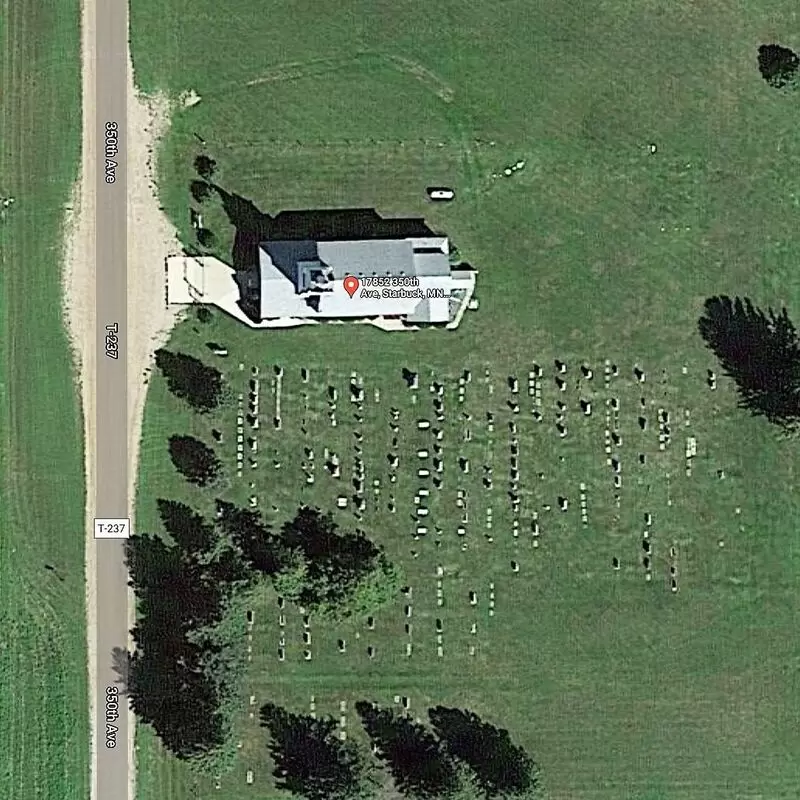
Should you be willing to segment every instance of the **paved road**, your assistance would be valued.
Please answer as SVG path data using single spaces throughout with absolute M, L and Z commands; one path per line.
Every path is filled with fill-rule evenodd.
M 96 289 L 97 323 L 96 396 L 96 514 L 102 518 L 128 518 L 128 452 L 126 370 L 127 294 L 126 162 L 125 157 L 128 41 L 127 18 L 127 0 L 96 0 L 96 127 L 97 157 L 96 216 Z M 123 539 L 101 539 L 96 542 L 98 696 L 96 700 L 97 740 L 96 800 L 133 800 L 128 798 L 128 714 L 126 701 L 120 704 L 119 718 L 112 721 L 115 747 L 107 738 L 106 687 L 118 686 L 119 675 L 114 668 L 113 654 L 116 648 L 128 649 L 128 599 L 127 574 L 123 559 Z M 118 359 L 106 357 L 106 326 L 118 326 Z M 108 137 L 108 122 L 116 124 L 116 139 Z M 105 152 L 108 143 L 114 143 L 117 152 Z M 106 155 L 114 164 L 106 163 Z

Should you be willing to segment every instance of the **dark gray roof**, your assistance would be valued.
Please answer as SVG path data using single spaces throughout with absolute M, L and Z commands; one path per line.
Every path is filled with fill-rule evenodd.
M 332 268 L 336 279 L 340 279 L 349 273 L 360 277 L 376 275 L 386 276 L 415 275 L 413 248 L 409 240 L 362 240 L 360 241 L 338 241 L 320 242 L 317 246 L 320 260 Z
M 341 279 L 348 274 L 359 276 L 444 276 L 450 273 L 449 257 L 431 240 L 417 240 L 416 250 L 412 239 L 365 239 L 315 242 L 307 240 L 291 241 L 269 241 L 261 244 L 261 250 L 268 255 L 275 266 L 297 286 L 298 280 L 298 263 L 319 261 L 333 270 L 333 280 Z
M 293 283 L 297 284 L 298 270 L 298 262 L 317 260 L 317 245 L 315 241 L 305 241 L 275 241 L 265 242 L 260 245 L 260 250 L 268 254 L 274 266 Z M 260 251 L 260 259 L 264 257 Z

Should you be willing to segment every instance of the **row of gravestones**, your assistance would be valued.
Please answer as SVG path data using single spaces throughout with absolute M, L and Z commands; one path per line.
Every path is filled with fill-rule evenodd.
M 413 626 L 411 621 L 413 617 L 413 590 L 411 586 L 405 586 L 402 591 L 407 602 L 404 607 L 405 625 L 405 632 L 408 637 L 405 649 L 406 656 L 411 656 L 413 651 Z M 277 601 L 279 611 L 278 620 L 279 635 L 277 655 L 279 661 L 285 661 L 287 647 L 286 632 L 286 606 L 284 598 L 278 596 Z M 312 649 L 311 618 L 305 609 L 299 608 L 302 620 L 303 657 L 305 661 L 311 661 L 313 657 Z M 438 657 L 444 657 L 443 638 L 443 621 L 438 617 L 435 622 L 437 653 Z M 444 567 L 440 565 L 436 569 L 437 585 L 437 605 L 441 607 L 444 603 L 443 598 L 443 580 L 445 572 Z M 492 580 L 489 584 L 488 601 L 488 617 L 494 617 L 496 597 L 495 584 Z M 248 660 L 252 659 L 252 629 L 254 618 L 252 612 L 248 612 Z M 470 590 L 467 595 L 470 606 L 474 608 L 478 605 L 478 596 L 476 591 Z M 347 640 L 340 637 L 337 641 L 337 650 L 343 654 L 347 652 Z M 375 616 L 369 616 L 366 621 L 367 630 L 375 631 Z M 371 659 L 376 656 L 377 650 L 372 644 L 366 647 L 367 656 Z M 477 622 L 472 622 L 470 630 L 471 635 L 477 634 Z M 472 643 L 469 647 L 469 654 L 474 657 L 477 647 Z M 512 562 L 515 572 L 519 570 L 517 562 Z M 360 632 L 355 632 L 356 639 L 360 639 Z

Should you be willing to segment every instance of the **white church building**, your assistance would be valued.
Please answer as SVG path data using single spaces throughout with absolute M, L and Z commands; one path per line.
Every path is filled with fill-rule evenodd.
M 324 241 L 304 240 L 265 241 L 259 245 L 257 273 L 248 274 L 246 281 L 238 280 L 233 268 L 212 257 L 175 256 L 167 260 L 168 302 L 177 304 L 200 303 L 215 305 L 251 327 L 260 328 L 290 327 L 308 324 L 358 322 L 372 324 L 386 330 L 410 330 L 429 325 L 456 328 L 467 308 L 477 308 L 474 298 L 476 271 L 451 263 L 448 237 L 442 236 L 416 237 Z M 358 279 L 358 288 L 352 295 L 345 289 L 344 281 L 349 275 Z M 251 313 L 245 314 L 241 307 L 245 298 Z

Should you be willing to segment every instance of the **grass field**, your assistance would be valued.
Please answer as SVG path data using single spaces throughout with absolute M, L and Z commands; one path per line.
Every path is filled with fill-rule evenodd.
M 70 189 L 77 173 L 80 127 L 78 3 L 61 0 L 49 4 L 3 2 L 0 17 L 2 91 L 0 95 L 0 129 L 4 146 L 0 152 L 0 195 L 16 198 L 0 222 L 0 482 L 0 584 L 2 588 L 0 650 L 0 797 L 22 800 L 45 797 L 84 800 L 89 794 L 89 747 L 86 672 L 84 591 L 84 495 L 81 429 L 74 375 L 62 319 L 61 280 L 62 227 Z
M 273 364 L 284 366 L 284 432 L 262 430 L 256 482 L 265 511 L 277 502 L 281 515 L 305 498 L 330 505 L 335 487 L 320 478 L 304 496 L 297 414 L 302 401 L 301 364 L 320 379 L 311 388 L 313 446 L 350 453 L 353 429 L 345 392 L 352 369 L 365 376 L 367 476 L 385 478 L 389 406 L 402 407 L 408 470 L 418 441 L 400 368 L 420 369 L 423 391 L 432 372 L 448 386 L 445 487 L 433 509 L 448 543 L 409 542 L 410 512 L 369 511 L 365 524 L 403 564 L 415 591 L 413 656 L 406 660 L 403 601 L 379 618 L 375 632 L 313 632 L 314 660 L 303 662 L 299 622 L 289 620 L 287 662 L 277 662 L 277 608 L 267 595 L 256 612 L 253 667 L 243 702 L 243 756 L 237 772 L 223 782 L 228 797 L 252 796 L 243 772 L 253 768 L 260 796 L 271 797 L 264 735 L 249 717 L 249 695 L 303 709 L 314 693 L 318 711 L 338 714 L 339 700 L 410 698 L 413 713 L 437 702 L 464 704 L 509 728 L 541 763 L 551 797 L 590 798 L 789 798 L 797 792 L 793 753 L 800 747 L 796 644 L 792 642 L 800 563 L 793 522 L 798 514 L 793 446 L 737 411 L 727 382 L 712 394 L 703 380 L 713 362 L 695 331 L 704 298 L 737 293 L 799 313 L 796 170 L 800 155 L 793 99 L 767 89 L 756 68 L 757 45 L 775 40 L 790 46 L 798 33 L 791 4 L 678 3 L 667 12 L 654 4 L 459 3 L 380 5 L 351 2 L 326 11 L 313 4 L 293 4 L 260 19 L 246 0 L 192 5 L 134 0 L 132 11 L 134 61 L 143 88 L 199 92 L 200 104 L 177 111 L 160 159 L 161 200 L 188 240 L 189 183 L 200 136 L 219 165 L 218 183 L 269 213 L 291 208 L 366 206 L 388 215 L 424 215 L 432 227 L 447 233 L 477 269 L 480 307 L 457 331 L 389 335 L 356 327 L 330 327 L 255 335 L 219 317 L 209 327 L 189 320 L 175 332 L 174 347 L 202 353 L 205 340 L 226 342 L 232 383 L 245 392 L 250 365 L 260 365 L 266 392 Z M 207 424 L 187 417 L 155 378 L 146 415 L 140 482 L 140 525 L 153 528 L 159 495 L 206 500 L 182 487 L 167 460 L 165 437 Z M 509 568 L 514 550 L 507 499 L 508 375 L 519 377 L 524 395 L 532 358 L 544 366 L 547 421 L 538 425 L 524 407 L 520 416 L 523 504 L 517 575 Z M 474 372 L 466 400 L 475 421 L 470 495 L 479 501 L 470 523 L 474 546 L 462 554 L 456 536 L 459 427 L 453 384 L 464 367 Z M 214 797 L 219 793 L 164 757 L 145 734 L 140 741 L 140 800 Z M 624 487 L 618 521 L 602 439 L 607 392 L 620 392 Z M 654 428 L 642 435 L 636 423 L 641 388 L 630 378 L 634 361 L 647 370 L 646 398 L 673 414 L 673 443 L 661 454 Z M 479 484 L 487 433 L 480 420 L 495 412 L 494 543 L 483 539 L 486 493 Z M 553 358 L 570 364 L 569 436 L 562 442 L 554 432 Z M 643 512 L 653 512 L 657 568 L 649 585 L 638 566 Z M 542 545 L 532 550 L 530 514 L 562 493 L 571 501 L 567 514 L 541 511 Z M 233 237 L 221 210 L 211 202 L 202 211 L 224 254 Z M 328 383 L 340 387 L 342 424 L 331 430 L 323 404 Z M 669 592 L 663 558 L 674 540 L 679 554 L 680 592 Z M 447 207 L 425 204 L 424 186 L 452 185 L 459 198 Z M 691 479 L 682 464 L 686 434 L 697 436 L 699 456 Z M 618 390 L 602 387 L 604 359 L 619 364 Z M 588 484 L 590 525 L 579 524 L 579 483 Z M 593 417 L 582 419 L 575 402 L 587 391 L 596 392 Z M 446 606 L 436 609 L 436 563 L 444 565 Z M 409 504 L 417 484 L 404 467 L 396 485 Z M 583 359 L 596 370 L 592 387 L 573 385 Z M 433 620 L 443 617 L 445 656 L 437 658 Z M 509 179 L 491 177 L 519 158 L 527 167 Z M 230 488 L 243 503 L 248 498 L 247 474 Z M 285 449 L 280 473 L 272 468 L 271 443 Z M 488 582 L 496 583 L 496 615 L 488 619 Z M 487 365 L 496 386 L 490 397 L 481 383 Z M 233 441 L 235 409 L 221 423 Z M 684 408 L 691 410 L 691 434 L 682 427 Z M 379 653 L 371 662 L 364 653 L 368 639 Z M 348 639 L 348 654 L 336 651 L 340 635 Z M 476 609 L 465 598 L 471 588 L 479 594 Z
M 553 796 L 643 797 L 654 787 L 664 787 L 668 797 L 725 797 L 733 785 L 739 796 L 791 797 L 798 702 L 792 629 L 796 608 L 798 546 L 788 521 L 797 510 L 790 497 L 767 487 L 792 482 L 793 466 L 759 423 L 739 418 L 727 383 L 712 392 L 705 383 L 705 364 L 663 359 L 641 386 L 630 374 L 631 364 L 619 358 L 620 374 L 607 388 L 596 363 L 594 378 L 579 385 L 574 360 L 564 395 L 556 390 L 549 361 L 542 384 L 543 422 L 532 420 L 525 363 L 515 373 L 521 383 L 521 415 L 511 413 L 507 374 L 490 367 L 491 395 L 484 381 L 485 364 L 466 360 L 474 373 L 463 404 L 457 402 L 458 367 L 426 361 L 416 405 L 397 370 L 363 370 L 366 399 L 363 426 L 355 426 L 348 396 L 349 372 L 298 356 L 285 368 L 281 391 L 282 430 L 272 431 L 274 374 L 250 334 L 221 317 L 210 326 L 187 324 L 176 334 L 174 346 L 202 354 L 197 340 L 225 341 L 231 350 L 229 377 L 235 392 L 247 393 L 251 365 L 259 365 L 262 390 L 258 467 L 235 475 L 235 407 L 204 420 L 183 415 L 158 378 L 154 383 L 143 448 L 142 487 L 140 525 L 156 530 L 155 497 L 179 497 L 211 514 L 211 494 L 182 486 L 166 459 L 166 437 L 187 430 L 210 442 L 213 426 L 225 431 L 226 482 L 220 490 L 245 505 L 254 493 L 268 518 L 280 522 L 302 501 L 334 509 L 338 493 L 350 495 L 355 428 L 363 430 L 368 507 L 363 526 L 385 544 L 413 587 L 411 620 L 405 618 L 404 599 L 377 616 L 375 632 L 363 625 L 312 628 L 312 662 L 304 661 L 300 613 L 292 609 L 281 631 L 275 597 L 267 593 L 254 604 L 253 667 L 245 693 L 307 709 L 314 694 L 317 712 L 339 715 L 339 704 L 368 697 L 392 704 L 394 695 L 409 696 L 414 713 L 438 702 L 464 704 L 510 727 L 541 761 Z M 431 480 L 416 479 L 417 449 L 433 447 L 431 431 L 417 431 L 416 418 L 434 419 L 427 371 L 447 385 L 443 429 L 443 487 L 432 491 L 428 536 L 414 542 L 413 495 Z M 215 790 L 159 760 L 146 745 L 141 796 L 215 796 Z M 222 783 L 228 797 L 249 796 L 243 773 L 269 774 L 263 735 L 245 696 L 243 703 L 244 748 L 239 770 Z M 623 484 L 619 511 L 604 450 L 605 400 L 618 397 Z M 517 539 L 508 498 L 510 422 L 517 420 L 522 505 Z M 400 456 L 397 484 L 388 483 L 392 406 L 401 409 Z M 648 584 L 640 561 L 644 513 L 652 513 L 653 580 Z M 670 409 L 674 437 L 665 451 L 658 450 L 657 408 Z M 338 482 L 321 469 L 322 449 L 327 447 L 341 457 L 344 473 Z M 470 518 L 465 539 L 458 536 L 457 489 L 466 489 Z M 306 445 L 316 450 L 316 481 L 308 486 L 300 467 Z M 561 441 L 554 428 L 555 403 L 566 402 L 568 437 Z M 685 475 L 685 437 L 697 437 L 698 453 L 691 478 Z M 338 389 L 337 427 L 330 426 L 326 387 Z M 671 593 L 669 548 L 675 546 L 679 592 Z M 587 484 L 588 525 L 580 523 L 580 483 Z M 436 606 L 436 568 L 443 566 L 444 607 Z M 650 426 L 642 433 L 636 420 L 645 396 Z M 437 655 L 435 618 L 443 620 L 443 657 Z M 482 487 L 483 464 L 494 468 L 493 489 Z M 577 407 L 580 398 L 593 400 L 592 416 L 585 418 Z M 540 547 L 534 547 L 532 512 L 539 513 Z M 286 662 L 276 658 L 281 634 L 286 635 Z M 495 583 L 495 615 L 489 616 L 490 581 Z M 300 364 L 312 370 L 309 385 L 300 381 Z M 457 458 L 470 458 L 470 474 L 460 472 Z M 569 499 L 567 513 L 558 512 L 557 496 Z M 372 498 L 373 479 L 381 480 L 380 497 Z M 356 524 L 348 512 L 341 512 L 342 525 Z M 492 508 L 492 529 L 486 530 L 486 508 Z M 338 653 L 337 639 L 347 640 L 347 653 Z M 478 607 L 469 605 L 469 591 L 477 591 Z M 494 414 L 494 431 L 489 433 L 486 412 Z M 365 654 L 368 645 L 378 648 L 372 661 Z M 390 493 L 398 512 L 387 512 Z

